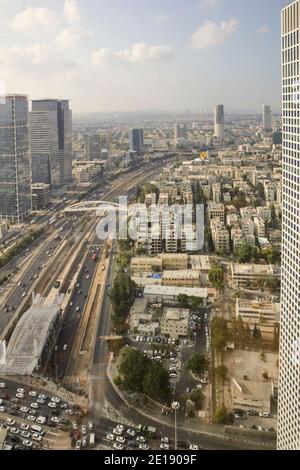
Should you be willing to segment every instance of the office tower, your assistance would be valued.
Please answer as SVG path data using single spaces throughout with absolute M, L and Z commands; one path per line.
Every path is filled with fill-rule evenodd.
M 218 140 L 223 141 L 225 136 L 225 130 L 224 109 L 224 105 L 216 105 L 214 111 L 215 134 L 215 136 Z
M 143 130 L 141 129 L 132 129 L 130 132 L 130 151 L 136 152 L 138 157 L 142 157 L 144 153 L 143 147 L 144 145 L 144 141 Z
M 174 141 L 176 142 L 180 140 L 181 139 L 185 139 L 187 134 L 187 130 L 186 126 L 181 124 L 175 123 L 174 126 Z
M 34 100 L 32 103 L 32 110 L 30 114 L 30 146 L 32 162 L 32 179 L 34 184 L 39 183 L 50 184 L 52 191 L 59 189 L 72 181 L 72 113 L 69 109 L 69 102 L 66 100 L 45 99 L 41 100 Z
M 88 161 L 99 160 L 101 157 L 101 137 L 98 133 L 93 135 L 87 135 L 85 136 L 85 140 L 86 160 Z
M 263 105 L 263 130 L 266 132 L 271 132 L 272 130 L 272 113 L 271 106 L 269 105 Z
M 300 127 L 299 80 L 299 39 L 300 33 L 299 22 L 299 0 L 282 9 L 282 40 L 283 118 L 283 211 L 282 270 L 280 352 L 279 385 L 278 416 L 278 449 L 283 450 L 300 450 L 300 296 L 300 265 L 299 261 L 300 247 L 300 211 L 299 200 L 300 196 L 299 177 L 299 163 L 300 159 L 299 140 Z M 298 88 L 298 92 L 294 94 L 290 91 Z
M 28 130 L 28 98 L 23 95 L 7 95 L 0 98 L 0 217 L 5 220 L 15 223 L 22 223 L 30 213 L 31 209 L 31 187 L 30 164 L 29 139 Z

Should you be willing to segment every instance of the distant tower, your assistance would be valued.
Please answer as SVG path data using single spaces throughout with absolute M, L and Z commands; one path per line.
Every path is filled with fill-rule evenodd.
M 220 141 L 224 141 L 225 135 L 225 126 L 224 109 L 224 105 L 216 105 L 215 108 L 214 113 L 215 133 L 215 137 Z
M 132 152 L 136 152 L 137 156 L 142 157 L 144 154 L 144 140 L 143 129 L 131 129 L 130 134 L 130 151 Z
M 264 103 L 263 108 L 263 130 L 266 132 L 271 132 L 272 130 L 272 113 L 271 106 L 269 105 L 265 105 Z

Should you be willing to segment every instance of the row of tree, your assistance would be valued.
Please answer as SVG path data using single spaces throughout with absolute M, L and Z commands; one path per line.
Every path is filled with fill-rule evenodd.
M 135 291 L 136 285 L 131 279 L 129 275 L 124 271 L 120 270 L 116 275 L 114 280 L 113 287 L 110 294 L 110 297 L 113 308 L 114 313 L 112 318 L 115 331 L 118 334 L 122 334 L 126 332 L 126 322 L 130 309 L 133 304 L 135 297 Z

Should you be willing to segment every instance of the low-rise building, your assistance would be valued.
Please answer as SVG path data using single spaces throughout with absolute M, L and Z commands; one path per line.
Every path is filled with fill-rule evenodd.
M 152 272 L 153 270 L 162 271 L 163 267 L 162 259 L 158 257 L 135 257 L 131 259 L 131 271 L 135 273 L 139 273 Z
M 162 300 L 171 301 L 177 301 L 179 295 L 185 295 L 189 297 L 196 297 L 202 299 L 203 305 L 206 305 L 207 303 L 215 300 L 217 294 L 215 290 L 216 289 L 199 288 L 183 287 L 169 286 L 149 285 L 144 288 L 144 298 L 153 301 L 161 302 Z
M 256 287 L 260 282 L 272 277 L 280 279 L 280 268 L 273 265 L 267 265 L 245 264 L 239 264 L 233 263 L 231 267 L 232 280 L 235 286 L 244 286 L 248 285 L 253 286 L 255 283 Z
M 168 270 L 164 271 L 162 275 L 162 286 L 178 286 L 195 287 L 199 287 L 200 283 L 200 274 L 198 270 L 173 270 L 172 271 Z
M 267 301 L 252 300 L 236 299 L 236 318 L 240 317 L 243 319 L 244 323 L 249 325 L 251 331 L 254 331 L 255 325 L 259 327 L 263 337 L 267 340 L 273 340 L 274 327 L 276 323 L 280 323 L 280 304 Z
M 180 339 L 181 338 L 186 338 L 188 335 L 189 323 L 190 311 L 185 309 L 173 308 L 165 308 L 161 320 L 161 324 L 160 326 L 162 334 L 170 338 Z

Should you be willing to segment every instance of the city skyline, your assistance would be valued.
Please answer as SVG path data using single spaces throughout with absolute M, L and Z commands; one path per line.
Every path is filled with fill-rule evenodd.
M 86 112 L 176 111 L 187 108 L 209 113 L 218 102 L 224 103 L 228 113 L 241 112 L 259 112 L 263 103 L 269 103 L 276 114 L 280 109 L 280 44 L 278 40 L 280 33 L 279 10 L 287 2 L 280 0 L 254 1 L 260 8 L 259 18 L 253 14 L 253 5 L 241 5 L 235 0 L 193 0 L 183 3 L 166 1 L 162 4 L 156 0 L 150 3 L 131 1 L 126 7 L 118 0 L 108 3 L 81 0 L 51 1 L 42 0 L 9 2 L 2 0 L 0 4 L 1 29 L 0 88 L 9 93 L 26 93 L 33 99 L 40 99 L 54 96 L 65 97 L 64 88 L 68 85 L 68 95 L 75 113 Z M 257 46 L 262 52 L 257 55 Z

